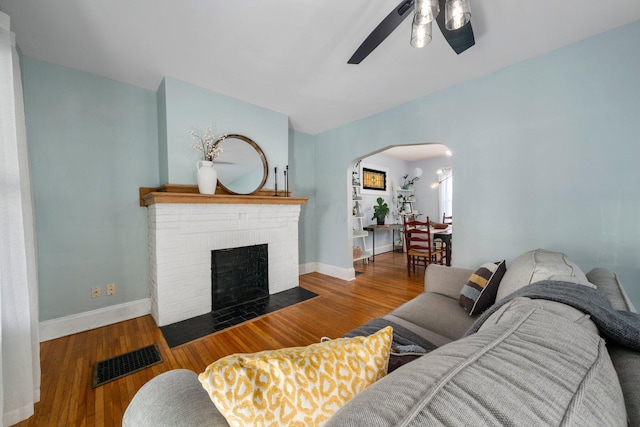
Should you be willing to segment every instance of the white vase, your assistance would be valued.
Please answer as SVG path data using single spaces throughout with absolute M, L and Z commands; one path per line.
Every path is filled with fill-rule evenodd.
M 197 178 L 199 193 L 204 194 L 215 194 L 217 183 L 217 172 L 213 166 L 213 161 L 197 161 Z

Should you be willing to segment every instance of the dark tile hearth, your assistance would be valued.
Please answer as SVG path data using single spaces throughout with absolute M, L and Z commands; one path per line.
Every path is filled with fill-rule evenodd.
M 226 308 L 169 325 L 160 328 L 169 347 L 172 348 L 196 339 L 258 317 L 315 297 L 318 295 L 299 286 L 291 289 L 231 307 Z

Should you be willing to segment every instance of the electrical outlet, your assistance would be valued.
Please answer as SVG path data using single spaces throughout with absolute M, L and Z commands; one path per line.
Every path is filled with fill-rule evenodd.
M 91 297 L 92 299 L 99 298 L 101 295 L 101 288 L 99 287 L 93 287 L 91 291 Z
M 111 296 L 116 294 L 116 285 L 114 284 L 108 284 L 106 288 L 106 294 L 107 296 Z

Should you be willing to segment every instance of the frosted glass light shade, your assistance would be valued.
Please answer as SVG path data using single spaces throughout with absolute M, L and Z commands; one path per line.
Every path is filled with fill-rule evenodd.
M 468 23 L 471 16 L 469 0 L 447 0 L 445 4 L 445 25 L 446 29 L 451 31 L 459 29 Z
M 415 0 L 414 17 L 414 21 L 417 24 L 423 24 L 431 22 L 436 18 L 440 11 L 439 6 L 439 0 Z
M 432 22 L 421 24 L 416 24 L 415 20 L 412 24 L 411 41 L 411 46 L 418 48 L 422 48 L 431 42 L 432 36 Z

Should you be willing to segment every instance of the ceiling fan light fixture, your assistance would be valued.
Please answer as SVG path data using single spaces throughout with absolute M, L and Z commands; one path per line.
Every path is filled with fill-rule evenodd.
M 445 7 L 445 25 L 446 29 L 451 31 L 460 29 L 470 21 L 471 14 L 469 0 L 446 0 Z
M 415 0 L 414 16 L 414 20 L 417 24 L 421 24 L 428 23 L 436 19 L 439 13 L 440 9 L 438 0 Z
M 416 48 L 420 48 L 424 47 L 431 42 L 432 38 L 432 22 L 421 24 L 416 24 L 415 19 L 412 24 L 411 41 L 411 46 Z

